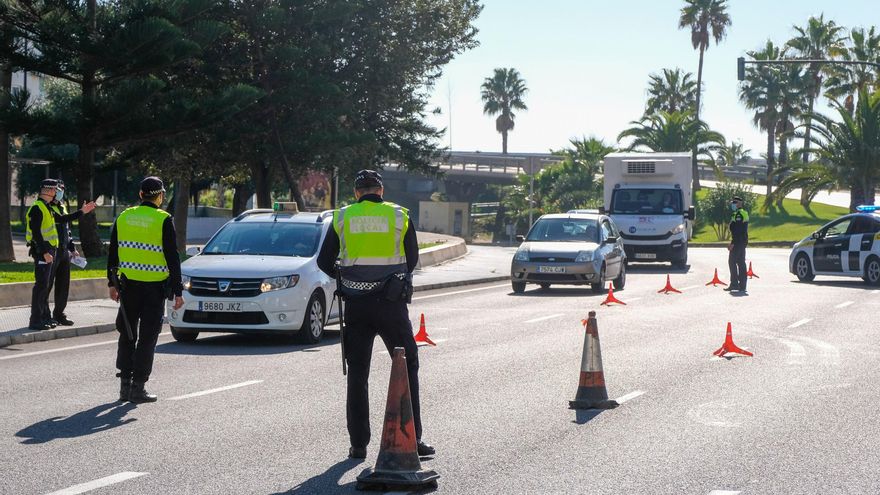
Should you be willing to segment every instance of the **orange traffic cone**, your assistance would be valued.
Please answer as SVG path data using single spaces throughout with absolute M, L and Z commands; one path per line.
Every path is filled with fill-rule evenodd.
M 752 267 L 752 262 L 749 262 L 749 268 L 748 266 L 747 277 L 748 275 L 749 279 L 754 278 L 761 278 L 753 272 Z
M 397 489 L 403 487 L 413 487 L 436 486 L 439 476 L 434 470 L 422 470 L 417 450 L 417 443 L 410 394 L 404 348 L 398 347 L 393 350 L 391 374 L 380 448 L 375 466 L 364 470 L 357 478 L 357 489 Z
M 613 291 L 613 284 L 609 281 L 609 290 L 608 294 L 606 298 L 600 305 L 610 305 L 611 303 L 615 303 L 623 305 L 627 304 L 619 300 L 614 296 Z
M 714 274 L 713 280 L 705 284 L 706 286 L 711 285 L 714 287 L 718 285 L 718 284 L 722 285 L 727 286 L 728 284 L 720 280 L 718 276 L 718 271 L 716 267 Z
M 601 352 L 595 311 L 590 311 L 587 320 L 582 320 L 586 330 L 578 388 L 575 399 L 569 402 L 570 409 L 611 409 L 620 405 L 614 400 L 609 400 L 606 389 L 601 357 Z
M 729 321 L 727 324 L 726 336 L 725 341 L 721 348 L 715 351 L 713 354 L 720 357 L 725 355 L 727 353 L 736 353 L 747 356 L 753 356 L 753 353 L 742 349 L 735 345 L 732 338 L 732 326 Z
M 426 331 L 425 320 L 423 312 L 420 317 L 420 327 L 418 332 L 414 338 L 416 343 L 425 343 L 432 346 L 437 346 L 428 336 Z
M 657 292 L 666 294 L 673 293 L 680 293 L 682 292 L 678 290 L 671 286 L 670 274 L 667 274 L 667 279 L 666 286 L 662 289 Z

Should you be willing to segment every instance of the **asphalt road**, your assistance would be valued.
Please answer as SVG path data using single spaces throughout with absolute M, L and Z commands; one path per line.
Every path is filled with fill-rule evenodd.
M 668 268 L 664 265 L 633 266 L 626 289 L 616 294 L 627 306 L 599 307 L 603 297 L 581 288 L 536 289 L 514 296 L 506 283 L 418 293 L 410 309 L 413 322 L 424 312 L 429 333 L 439 346 L 420 349 L 424 437 L 439 453 L 422 464 L 441 473 L 439 493 L 747 494 L 880 492 L 880 420 L 877 415 L 880 352 L 876 322 L 880 293 L 857 279 L 822 279 L 812 284 L 799 284 L 787 271 L 787 250 L 749 250 L 757 275 L 747 296 L 737 297 L 706 285 L 716 265 L 727 282 L 725 250 L 693 249 L 688 273 L 672 273 L 672 282 L 684 294 L 660 295 Z M 114 402 L 118 388 L 113 367 L 115 348 L 108 334 L 0 349 L 0 466 L 0 494 L 77 493 L 104 484 L 90 493 L 138 494 L 219 493 L 265 494 L 353 493 L 355 476 L 375 461 L 391 363 L 380 342 L 376 345 L 371 388 L 373 438 L 366 462 L 346 460 L 348 441 L 344 423 L 344 387 L 336 336 L 317 346 L 305 347 L 259 337 L 207 336 L 192 344 L 175 344 L 167 334 L 160 338 L 151 390 L 161 396 L 159 403 L 137 406 Z M 609 396 L 629 398 L 617 410 L 577 413 L 566 408 L 576 391 L 584 333 L 580 320 L 596 309 Z M 711 353 L 723 343 L 726 322 L 732 322 L 735 343 L 754 352 L 755 357 L 714 358 Z

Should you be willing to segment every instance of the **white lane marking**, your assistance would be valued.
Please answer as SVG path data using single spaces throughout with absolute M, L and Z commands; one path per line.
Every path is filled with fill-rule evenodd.
M 835 306 L 835 308 L 839 309 L 844 308 L 853 304 L 854 304 L 854 301 L 846 301 Z
M 714 490 L 709 493 L 709 495 L 737 495 L 741 493 L 741 491 L 718 490 L 717 490 Z
M 537 318 L 525 321 L 524 323 L 534 323 L 551 319 L 556 318 L 560 316 L 563 316 L 565 314 L 554 314 L 549 316 Z
M 803 345 L 797 342 L 781 338 L 777 340 L 789 348 L 789 364 L 799 364 L 800 362 L 799 358 L 806 356 L 806 351 Z
M 840 352 L 837 347 L 827 342 L 814 338 L 803 336 L 798 336 L 797 338 L 820 349 L 821 354 L 820 355 L 824 361 L 834 365 L 838 365 L 840 358 Z
M 789 329 L 791 329 L 799 327 L 808 323 L 813 320 L 810 318 L 804 318 L 788 326 Z
M 642 297 L 641 296 L 637 297 L 627 298 L 627 301 L 634 301 L 642 299 Z
M 685 291 L 701 287 L 700 285 L 693 285 L 695 286 L 691 286 L 685 287 L 678 290 Z
M 216 388 L 170 398 L 166 400 L 174 401 L 197 397 L 233 389 L 261 383 L 264 381 L 262 380 L 253 380 L 244 382 L 223 387 Z
M 122 472 L 107 477 L 69 487 L 58 491 L 52 492 L 46 495 L 75 495 L 85 493 L 93 490 L 139 477 L 149 474 L 144 472 Z
M 503 287 L 510 287 L 510 284 L 504 284 L 502 285 L 498 285 L 458 291 L 448 292 L 440 294 L 436 294 L 412 298 L 413 301 L 445 296 L 457 294 L 466 293 L 485 290 Z
M 68 347 L 31 352 L 0 357 L 0 360 L 6 360 L 40 355 L 80 349 L 93 347 L 112 344 L 116 344 L 119 340 L 113 340 L 111 341 L 107 341 L 95 343 L 72 346 Z M 159 337 L 171 335 L 169 333 L 161 333 Z
M 614 400 L 619 404 L 621 404 L 628 401 L 643 395 L 645 391 L 638 390 L 633 392 L 632 392 Z

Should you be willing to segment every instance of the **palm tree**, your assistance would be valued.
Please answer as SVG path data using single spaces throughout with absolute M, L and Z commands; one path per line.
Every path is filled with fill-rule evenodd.
M 880 91 L 871 94 L 864 88 L 858 92 L 858 100 L 852 115 L 842 105 L 835 105 L 840 120 L 838 121 L 822 114 L 811 114 L 811 128 L 817 135 L 811 137 L 811 142 L 817 146 L 819 157 L 828 163 L 834 173 L 842 183 L 849 185 L 851 192 L 850 210 L 855 212 L 855 207 L 861 204 L 874 204 L 876 186 L 880 178 Z
M 854 109 L 854 96 L 861 88 L 880 87 L 880 69 L 859 65 L 841 66 L 829 66 L 831 73 L 826 82 L 826 96 L 831 99 L 843 104 L 851 114 Z M 851 45 L 845 46 L 841 54 L 841 59 L 849 61 L 860 61 L 880 63 L 880 33 L 875 33 L 875 28 L 873 25 L 868 31 L 863 28 L 853 28 L 850 33 Z
M 841 55 L 844 51 L 842 32 L 845 28 L 836 24 L 833 20 L 825 21 L 823 14 L 818 17 L 810 17 L 806 27 L 793 26 L 797 35 L 787 42 L 787 46 L 793 49 L 800 58 L 821 60 Z M 829 66 L 823 66 L 814 63 L 809 65 L 807 72 L 807 108 L 805 125 L 803 159 L 804 163 L 809 163 L 810 151 L 811 119 L 814 109 L 815 99 L 820 95 L 823 84 L 823 75 L 830 72 Z
M 649 79 L 648 98 L 645 113 L 647 115 L 660 111 L 671 113 L 678 111 L 694 111 L 696 96 L 696 84 L 691 73 L 677 69 L 663 69 L 662 74 L 650 74 Z
M 727 0 L 685 0 L 686 5 L 680 10 L 679 29 L 687 28 L 691 29 L 691 37 L 693 48 L 699 50 L 699 61 L 697 77 L 697 92 L 695 100 L 695 118 L 699 121 L 702 86 L 702 76 L 705 50 L 709 49 L 710 35 L 718 45 L 725 36 L 727 27 L 731 25 L 731 19 L 727 12 Z M 693 150 L 693 188 L 695 192 L 700 189 L 697 160 L 697 150 Z
M 785 85 L 780 70 L 773 66 L 748 67 L 745 79 L 740 87 L 739 97 L 746 107 L 755 111 L 752 122 L 761 130 L 767 132 L 767 195 L 771 193 L 776 153 L 775 148 L 778 123 L 780 119 L 779 104 Z M 769 39 L 764 48 L 759 51 L 748 52 L 749 56 L 756 60 L 778 60 L 781 54 L 780 50 Z
M 696 149 L 698 157 L 702 156 L 711 159 L 712 152 L 725 145 L 725 138 L 719 133 L 710 129 L 706 123 L 696 120 L 691 112 L 676 112 L 670 113 L 661 112 L 645 117 L 640 121 L 629 123 L 633 126 L 620 133 L 617 139 L 632 138 L 629 146 L 623 149 L 630 151 L 641 148 L 656 152 L 679 152 Z
M 514 129 L 515 123 L 515 116 L 512 110 L 528 110 L 523 98 L 528 90 L 518 71 L 513 68 L 496 68 L 492 77 L 486 78 L 481 86 L 481 95 L 484 105 L 484 114 L 491 115 L 499 114 L 496 120 L 496 130 L 502 134 L 502 152 L 507 155 L 508 143 L 508 132 Z

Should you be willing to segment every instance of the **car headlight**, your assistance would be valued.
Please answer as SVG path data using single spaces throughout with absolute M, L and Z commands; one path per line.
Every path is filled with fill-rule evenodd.
M 576 257 L 575 262 L 582 263 L 592 261 L 594 257 L 594 251 L 580 251 Z
M 516 253 L 514 257 L 514 261 L 522 261 L 526 262 L 529 261 L 529 254 L 528 250 L 523 249 L 519 249 Z
M 680 224 L 674 228 L 672 232 L 674 234 L 679 234 L 683 232 L 685 228 L 685 226 L 684 224 Z
M 293 287 L 298 283 L 299 277 L 298 275 L 293 275 L 289 276 L 283 276 L 264 279 L 261 284 L 261 292 L 266 292 Z
M 186 275 L 182 275 L 181 277 L 183 289 L 189 291 L 191 287 L 191 277 Z

